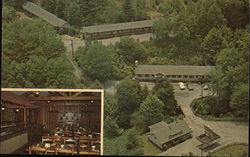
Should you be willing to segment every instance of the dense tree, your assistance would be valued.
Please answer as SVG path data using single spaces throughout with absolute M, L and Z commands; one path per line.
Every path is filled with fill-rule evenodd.
M 122 56 L 125 62 L 130 65 L 134 65 L 134 64 L 136 60 L 140 62 L 138 63 L 145 61 L 147 56 L 147 50 L 143 45 L 136 41 L 135 40 L 135 39 L 127 37 L 124 37 L 123 39 L 122 37 L 120 42 L 116 44 L 116 46 L 119 50 L 118 49 L 118 54 Z
M 42 56 L 48 59 L 54 58 L 59 56 L 63 54 L 65 50 L 64 46 L 56 32 L 53 27 L 40 20 L 16 20 L 12 23 L 3 23 L 3 49 L 5 54 L 10 60 L 15 61 L 19 63 L 27 61 L 31 55 Z
M 216 54 L 220 51 L 225 48 L 232 48 L 233 46 L 233 33 L 229 28 L 225 27 L 220 27 L 222 28 L 212 28 L 204 39 L 202 44 L 203 54 L 204 59 L 205 57 L 206 62 L 205 64 L 211 65 L 215 65 L 216 59 Z
M 113 46 L 105 46 L 101 44 L 103 43 L 97 42 L 90 42 L 90 43 L 83 47 L 77 50 L 76 55 L 76 59 L 78 64 L 84 73 L 94 79 L 98 79 L 102 82 L 113 79 L 118 80 L 123 79 L 124 77 L 128 76 L 132 77 L 132 73 L 133 69 L 124 62 L 122 58 L 115 53 L 116 51 Z
M 28 1 L 26 0 L 2 0 L 3 4 L 6 5 L 10 6 L 17 10 L 18 10 L 22 9 L 22 5 L 26 2 Z M 34 0 L 29 0 L 32 1 Z
M 89 87 L 91 89 L 103 89 L 103 86 L 99 80 L 95 80 Z
M 104 134 L 105 138 L 113 138 L 122 134 L 122 129 L 120 129 L 115 120 L 115 119 L 112 118 L 108 116 L 108 117 L 105 118 L 104 125 Z
M 113 59 L 112 57 L 113 53 L 113 49 L 110 47 L 106 47 L 100 43 L 97 42 L 90 45 L 89 46 L 78 50 L 79 58 L 77 59 L 80 67 L 81 67 L 82 71 L 92 78 L 100 80 L 102 82 L 111 78 L 113 73 L 113 64 L 112 66 Z
M 216 1 L 211 1 L 201 0 L 197 2 L 199 7 L 197 15 L 197 29 L 198 27 L 197 33 L 203 37 L 205 37 L 208 32 L 214 27 L 219 27 L 224 25 L 226 21 L 225 20 L 224 16 L 222 13 L 221 9 Z
M 163 120 L 164 116 L 164 112 L 163 107 L 164 105 L 162 101 L 157 98 L 157 97 L 153 95 L 149 95 L 142 103 L 140 106 L 139 110 L 138 110 L 140 114 L 144 116 L 144 119 L 147 127 L 148 126 L 154 124 L 162 120 Z
M 131 0 L 124 0 L 123 8 L 124 20 L 125 21 L 129 22 L 134 20 L 132 19 L 135 19 L 135 11 L 133 7 L 132 2 Z
M 128 151 L 128 155 L 141 155 L 143 154 L 143 150 L 141 149 L 142 145 L 139 138 L 139 134 L 135 128 L 132 128 L 128 130 L 126 134 L 127 140 L 126 147 Z
M 167 79 L 163 78 L 158 78 L 156 81 L 155 85 L 153 89 L 153 93 L 155 93 L 158 98 L 164 103 L 163 109 L 164 111 L 164 115 L 171 115 L 176 114 L 178 106 L 177 105 L 177 101 L 175 99 L 172 85 L 170 83 Z
M 15 16 L 15 12 L 14 8 L 9 6 L 6 6 L 2 8 L 2 19 L 3 21 L 8 22 L 12 21 L 13 18 L 14 20 Z
M 235 87 L 234 91 L 231 97 L 230 105 L 234 114 L 239 117 L 244 117 L 246 119 L 248 118 L 249 106 L 249 98 L 248 100 L 249 93 L 249 85 L 247 84 L 242 84 L 242 85 Z
M 65 50 L 63 44 L 53 28 L 51 26 L 40 20 L 15 20 L 12 22 L 6 23 L 5 21 L 3 24 L 3 56 L 4 56 L 2 85 L 5 87 L 19 87 L 23 88 L 27 87 L 32 88 L 50 88 L 77 88 L 76 80 L 72 72 L 73 70 L 72 66 L 66 59 L 64 55 Z
M 161 5 L 160 6 L 159 10 L 163 13 L 168 16 L 171 15 L 178 13 L 185 8 L 185 5 L 183 0 L 170 0 L 166 1 L 163 1 Z
M 245 0 L 218 0 L 218 2 L 221 8 L 223 14 L 227 21 L 227 25 L 231 28 L 235 30 L 235 29 L 242 28 L 244 29 L 247 24 L 249 24 L 249 1 Z
M 118 120 L 118 125 L 121 127 L 129 127 L 130 123 L 130 118 L 134 111 L 138 109 L 140 105 L 141 101 L 141 97 L 140 93 L 141 89 L 140 84 L 136 81 L 135 81 L 127 79 L 122 81 L 117 85 L 116 89 L 116 93 L 118 108 L 119 117 Z
M 134 125 L 134 127 L 139 133 L 143 133 L 147 131 L 148 129 L 147 121 L 146 120 L 145 116 L 141 114 L 137 111 L 131 116 L 131 120 L 130 122 L 133 127 Z
M 117 118 L 118 114 L 118 110 L 117 101 L 115 97 L 110 95 L 105 95 L 105 101 L 104 99 L 105 103 L 104 101 L 105 106 L 104 108 L 105 110 L 104 114 L 104 118 L 109 117 L 113 119 Z

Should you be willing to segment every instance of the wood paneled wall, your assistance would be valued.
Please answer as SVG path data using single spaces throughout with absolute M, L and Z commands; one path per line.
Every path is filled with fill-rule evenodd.
M 88 129 L 95 131 L 100 131 L 101 123 L 101 107 L 99 106 L 93 106 L 89 105 L 87 108 L 87 112 L 84 112 L 84 107 L 81 105 L 44 105 L 44 106 L 38 109 L 37 112 L 37 122 L 41 124 L 44 124 L 46 128 L 50 130 L 61 124 L 66 123 L 69 121 L 66 119 L 60 119 L 61 114 L 66 114 L 71 113 L 76 114 L 80 114 L 81 119 L 71 121 L 72 123 L 81 125 L 82 126 Z

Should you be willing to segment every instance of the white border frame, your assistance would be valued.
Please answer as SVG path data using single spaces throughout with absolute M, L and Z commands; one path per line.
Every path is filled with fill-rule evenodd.
M 104 129 L 103 131 L 104 127 L 103 129 L 104 123 L 104 89 L 55 89 L 39 88 L 1 88 L 1 91 L 42 91 L 40 92 L 54 91 L 75 92 L 100 92 L 101 94 L 101 146 L 100 155 L 103 155 L 103 137 Z

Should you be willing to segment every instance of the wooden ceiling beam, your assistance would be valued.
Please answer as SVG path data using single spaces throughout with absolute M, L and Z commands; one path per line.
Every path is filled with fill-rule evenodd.
M 10 102 L 14 104 L 27 105 L 33 106 L 33 103 L 26 97 L 17 95 L 11 92 L 7 91 L 1 91 L 1 99 L 6 102 Z
M 68 95 L 66 93 L 62 92 L 54 92 L 57 93 L 62 96 L 67 97 Z
M 29 100 L 34 101 L 58 101 L 62 100 L 60 101 L 67 100 L 91 100 L 89 101 L 94 100 L 99 100 L 102 98 L 99 96 L 69 96 L 65 97 L 61 96 L 41 96 L 39 97 L 29 97 Z
M 26 97 L 34 93 L 34 92 L 29 91 L 27 92 L 26 92 L 20 95 L 21 96 Z
M 83 92 L 78 92 L 76 93 L 75 93 L 71 96 L 74 97 L 75 97 L 81 94 Z
M 101 103 L 97 103 L 83 102 L 74 102 L 68 103 L 70 102 L 63 102 L 56 101 L 49 103 L 41 102 L 43 103 L 37 102 L 35 104 L 40 106 L 45 105 L 53 105 L 51 106 L 56 105 L 70 105 L 68 106 L 73 105 L 78 105 L 85 106 L 83 105 L 94 106 L 100 106 Z
M 4 103 L 4 106 L 6 106 L 6 108 L 26 108 L 23 106 L 9 103 Z

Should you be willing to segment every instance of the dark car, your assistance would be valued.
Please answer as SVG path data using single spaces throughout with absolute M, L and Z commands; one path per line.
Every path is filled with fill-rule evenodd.
M 186 86 L 189 91 L 193 90 L 192 86 L 190 84 L 186 84 Z

